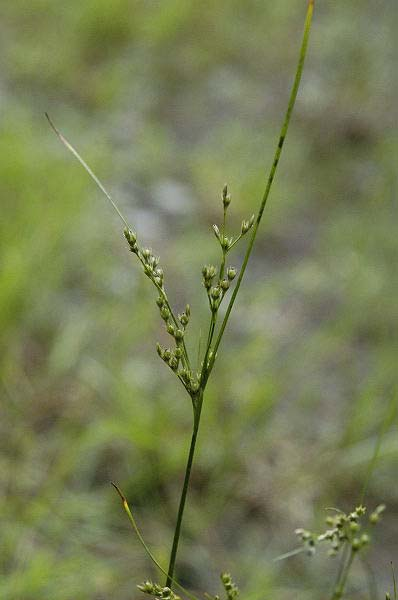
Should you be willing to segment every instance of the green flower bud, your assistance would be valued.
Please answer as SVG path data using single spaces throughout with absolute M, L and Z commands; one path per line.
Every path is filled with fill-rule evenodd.
M 183 353 L 183 351 L 181 347 L 178 347 L 176 348 L 174 353 L 177 359 L 180 359 L 182 357 Z
M 360 541 L 362 546 L 365 546 L 369 544 L 370 542 L 370 536 L 365 533 L 361 535 Z
M 228 290 L 230 286 L 230 282 L 226 279 L 225 279 L 221 281 L 220 285 L 223 291 L 224 289 L 224 291 Z
M 241 230 L 241 234 L 244 235 L 250 230 L 254 223 L 255 217 L 253 214 L 250 219 L 247 221 L 248 220 L 244 220 L 242 221 Z
M 189 385 L 190 389 L 191 392 L 196 393 L 199 389 L 199 383 L 193 380 L 191 380 Z
M 215 300 L 219 298 L 221 294 L 221 290 L 220 287 L 217 286 L 212 288 L 210 293 L 212 298 Z
M 220 232 L 218 227 L 215 223 L 212 227 L 213 227 L 213 230 L 217 239 L 220 240 Z
M 357 552 L 361 547 L 361 542 L 358 538 L 354 538 L 351 545 L 354 552 Z
M 350 523 L 350 531 L 355 532 L 356 532 L 360 529 L 360 525 L 356 522 L 354 521 Z
M 243 219 L 241 226 L 241 234 L 244 235 L 246 234 L 249 229 L 249 225 L 248 221 L 244 220 Z
M 176 357 L 174 356 L 172 356 L 169 361 L 169 364 L 172 370 L 176 371 L 178 367 L 178 361 Z
M 184 336 L 184 331 L 180 329 L 177 329 L 174 334 L 175 339 L 178 341 L 182 340 Z
M 178 374 L 185 383 L 188 384 L 190 380 L 190 376 L 189 372 L 185 369 L 181 369 Z
M 160 311 L 161 317 L 164 321 L 166 321 L 168 320 L 170 316 L 170 312 L 168 308 L 165 306 L 163 306 Z
M 168 348 L 164 351 L 163 355 L 163 359 L 167 362 L 171 359 L 172 353 L 170 349 Z
M 139 585 L 137 585 L 137 588 L 141 591 L 148 594 L 154 594 L 155 592 L 155 588 L 154 584 L 150 581 L 146 580 L 143 584 Z
M 156 345 L 156 349 L 158 354 L 162 359 L 164 355 L 164 350 L 162 346 L 158 343 Z
M 142 251 L 143 258 L 147 261 L 151 256 L 152 253 L 150 249 L 148 248 L 144 248 Z
M 184 327 L 188 324 L 189 320 L 186 314 L 184 312 L 182 315 L 178 315 L 178 318 L 181 323 Z
M 162 308 L 164 305 L 164 298 L 161 296 L 159 296 L 156 301 L 157 306 L 160 308 Z
M 385 511 L 386 507 L 383 503 L 376 508 L 374 512 L 370 514 L 369 520 L 371 524 L 377 524 L 380 520 L 382 513 Z
M 228 195 L 228 188 L 227 184 L 225 184 L 222 191 L 222 199 L 224 207 L 225 208 L 227 208 L 229 205 L 231 201 L 231 197 L 229 193 Z
M 228 250 L 232 244 L 233 243 L 233 239 L 232 238 L 228 238 L 225 236 L 223 236 L 221 240 L 220 238 L 221 245 L 224 250 Z
M 211 265 L 205 265 L 202 270 L 202 274 L 204 279 L 203 282 L 206 289 L 210 289 L 211 285 L 211 281 L 214 277 L 215 276 L 217 271 L 215 267 Z
M 173 324 L 169 323 L 167 326 L 167 331 L 170 335 L 174 337 L 175 335 L 175 328 Z
M 230 281 L 232 281 L 235 277 L 237 272 L 235 268 L 231 267 L 229 267 L 227 271 L 227 276 Z
M 134 244 L 136 241 L 136 234 L 131 230 L 127 228 L 125 228 L 123 233 L 126 239 L 129 244 Z

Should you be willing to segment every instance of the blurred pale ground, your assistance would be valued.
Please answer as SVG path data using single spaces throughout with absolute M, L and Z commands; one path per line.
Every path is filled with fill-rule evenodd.
M 117 480 L 130 499 L 147 541 L 163 563 L 167 561 L 189 435 L 191 411 L 188 401 L 155 352 L 155 342 L 163 335 L 152 288 L 127 250 L 118 220 L 90 179 L 56 139 L 42 115 L 46 109 L 108 185 L 139 232 L 140 239 L 160 253 L 173 303 L 179 308 L 192 302 L 192 341 L 208 318 L 200 273 L 202 265 L 218 256 L 210 225 L 220 219 L 220 192 L 224 181 L 230 182 L 234 228 L 256 209 L 270 162 L 296 63 L 306 4 L 304 0 L 253 1 L 128 0 L 18 0 L 0 3 L 0 135 L 1 243 L 0 598 L 4 600 L 125 600 L 141 596 L 134 588 L 146 575 L 158 578 L 132 534 L 109 480 Z M 356 503 L 380 425 L 397 381 L 397 227 L 396 44 L 397 7 L 394 0 L 322 1 L 317 5 L 308 61 L 288 140 L 253 258 L 209 388 L 178 561 L 178 576 L 193 589 L 217 593 L 219 570 L 231 570 L 247 599 L 320 600 L 328 597 L 338 564 L 323 553 L 276 563 L 272 559 L 296 546 L 295 527 L 321 527 L 327 505 L 350 509 Z M 382 501 L 389 507 L 369 555 L 379 594 L 368 590 L 369 575 L 358 562 L 352 573 L 350 599 L 382 598 L 391 581 L 389 560 L 398 561 L 397 425 L 384 437 L 380 460 L 366 500 L 371 507 Z M 244 250 L 240 248 L 232 258 L 238 267 Z

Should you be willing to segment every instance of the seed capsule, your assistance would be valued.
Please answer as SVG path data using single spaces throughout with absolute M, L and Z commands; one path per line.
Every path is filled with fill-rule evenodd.
M 214 299 L 218 299 L 220 297 L 221 293 L 221 291 L 219 287 L 213 287 L 211 290 L 211 297 Z
M 169 323 L 167 326 L 167 332 L 174 337 L 175 335 L 175 328 L 173 324 Z
M 124 231 L 124 235 L 126 239 L 129 244 L 135 244 L 137 237 L 136 239 L 136 235 L 132 230 L 125 228 Z
M 228 187 L 226 183 L 223 188 L 222 195 L 222 197 L 223 205 L 225 209 L 228 208 L 229 205 L 231 201 L 231 197 L 229 193 L 228 195 Z
M 161 308 L 160 315 L 161 313 L 161 318 L 166 321 L 168 320 L 170 316 L 170 312 L 166 306 L 164 306 Z
M 237 272 L 235 268 L 231 267 L 229 267 L 227 273 L 228 278 L 231 282 L 235 277 Z
M 218 227 L 215 223 L 213 226 L 213 230 L 215 234 L 217 239 L 220 240 L 220 232 Z

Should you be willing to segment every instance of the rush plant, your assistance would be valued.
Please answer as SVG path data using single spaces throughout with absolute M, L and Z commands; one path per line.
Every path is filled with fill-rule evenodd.
M 202 279 L 209 310 L 207 334 L 198 369 L 194 368 L 184 340 L 188 334 L 191 315 L 191 305 L 187 304 L 183 312 L 177 313 L 170 304 L 166 288 L 166 280 L 159 258 L 151 248 L 145 247 L 135 229 L 130 225 L 105 187 L 77 151 L 58 130 L 47 115 L 50 124 L 61 141 L 81 164 L 107 198 L 124 224 L 124 235 L 129 250 L 137 259 L 156 291 L 156 302 L 160 317 L 170 337 L 170 345 L 165 347 L 157 343 L 157 353 L 178 380 L 189 398 L 193 409 L 192 433 L 176 520 L 168 567 L 164 568 L 153 555 L 142 537 L 126 498 L 117 485 L 113 484 L 118 493 L 131 524 L 140 542 L 156 566 L 165 576 L 164 585 L 147 581 L 138 586 L 143 593 L 166 600 L 175 600 L 179 598 L 173 588 L 195 600 L 195 596 L 181 585 L 175 578 L 174 574 L 185 508 L 208 381 L 219 356 L 220 346 L 247 268 L 281 157 L 301 81 L 307 50 L 314 8 L 314 0 L 309 0 L 298 62 L 287 106 L 264 191 L 256 214 L 242 220 L 240 231 L 234 233 L 229 230 L 228 217 L 231 201 L 231 195 L 227 186 L 223 187 L 220 200 L 221 214 L 220 224 L 212 227 L 219 249 L 219 265 L 207 264 L 202 268 Z M 312 553 L 319 542 L 330 544 L 330 553 L 343 553 L 342 566 L 332 599 L 342 598 L 345 589 L 348 575 L 355 556 L 369 543 L 368 533 L 360 531 L 364 508 L 360 505 L 350 514 L 340 512 L 328 517 L 329 530 L 322 534 L 315 534 L 301 529 L 296 531 L 303 545 L 298 551 L 305 550 Z M 239 593 L 229 574 L 223 572 L 221 580 L 226 600 L 235 600 Z M 231 252 L 246 239 L 247 243 L 240 271 L 230 263 Z M 377 522 L 383 509 L 380 505 L 370 517 L 371 524 Z M 220 308 L 222 304 L 227 305 L 222 317 Z

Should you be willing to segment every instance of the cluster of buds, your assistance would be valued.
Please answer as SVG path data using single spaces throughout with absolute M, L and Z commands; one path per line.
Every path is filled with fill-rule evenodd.
M 188 392 L 191 396 L 197 393 L 199 389 L 199 384 L 198 379 L 196 379 L 190 370 L 186 369 L 181 369 L 178 373 L 179 378 L 180 378 Z
M 199 384 L 191 372 L 186 366 L 186 361 L 184 361 L 184 347 L 183 342 L 185 331 L 190 319 L 191 312 L 189 303 L 186 305 L 185 310 L 182 314 L 178 314 L 178 320 L 173 318 L 167 304 L 164 296 L 160 295 L 157 300 L 157 304 L 159 308 L 161 317 L 165 322 L 167 332 L 174 338 L 175 344 L 174 349 L 168 348 L 164 348 L 161 344 L 157 343 L 157 352 L 161 359 L 176 373 L 186 389 L 191 396 L 197 392 L 199 388 Z
M 213 230 L 215 235 L 221 246 L 221 247 L 225 253 L 231 248 L 234 242 L 234 241 L 233 237 L 228 237 L 220 232 L 219 228 L 215 223 L 213 226 Z
M 205 265 L 202 270 L 203 280 L 203 284 L 207 291 L 209 299 L 210 305 L 213 311 L 217 310 L 225 294 L 228 290 L 232 281 L 236 275 L 236 269 L 232 267 L 229 267 L 226 272 L 226 276 L 219 280 L 216 285 L 213 285 L 213 281 L 217 273 L 216 267 L 209 265 Z
M 304 548 L 308 554 L 314 554 L 317 543 L 326 542 L 330 545 L 329 555 L 334 557 L 345 543 L 349 543 L 353 552 L 358 552 L 368 545 L 370 541 L 370 536 L 365 532 L 363 532 L 363 525 L 361 521 L 366 512 L 366 508 L 360 504 L 353 512 L 347 514 L 339 510 L 336 515 L 327 515 L 326 522 L 329 528 L 323 534 L 315 534 L 311 532 L 300 528 L 294 531 L 303 544 Z M 378 523 L 385 509 L 385 505 L 380 505 L 373 511 L 369 517 L 369 523 L 374 525 Z
M 215 266 L 211 265 L 205 265 L 202 270 L 203 280 L 203 284 L 207 291 L 211 289 L 213 280 L 217 273 L 217 270 Z
M 240 233 L 236 238 L 227 236 L 224 231 L 226 214 L 228 208 L 231 201 L 231 197 L 228 191 L 227 183 L 225 184 L 222 193 L 222 198 L 224 213 L 224 224 L 221 233 L 219 228 L 215 223 L 213 226 L 213 230 L 216 237 L 222 249 L 224 255 L 251 229 L 255 221 L 255 217 L 254 213 L 248 220 L 243 220 L 241 224 L 241 229 Z
M 254 213 L 250 218 L 249 220 L 243 220 L 241 226 L 241 234 L 242 236 L 246 234 L 252 227 L 254 223 L 255 217 Z
M 302 528 L 295 529 L 295 533 L 298 537 L 302 543 L 304 548 L 307 555 L 312 556 L 315 552 L 315 547 L 317 539 L 317 536 L 311 532 Z
M 131 252 L 136 254 L 143 266 L 144 272 L 158 288 L 163 289 L 163 284 L 164 276 L 163 269 L 159 265 L 159 257 L 154 256 L 150 248 L 140 248 L 138 244 L 136 235 L 132 230 L 125 228 L 124 231 L 124 235 L 128 243 Z
M 143 592 L 154 597 L 159 600 L 180 600 L 180 597 L 173 592 L 169 587 L 164 587 L 160 585 L 147 580 L 142 584 L 137 586 L 138 589 Z
M 135 232 L 125 227 L 124 231 L 124 235 L 129 245 L 130 251 L 136 254 L 139 252 L 139 248 L 137 242 L 137 238 Z
M 228 573 L 222 573 L 221 576 L 221 581 L 223 585 L 225 592 L 226 592 L 227 600 L 235 600 L 239 594 L 239 590 L 235 583 L 233 581 L 230 574 Z
M 224 209 L 225 211 L 228 207 L 231 201 L 231 196 L 228 192 L 228 187 L 225 183 L 222 192 L 222 200 Z
M 177 326 L 173 320 L 172 315 L 166 301 L 164 294 L 160 294 L 156 301 L 156 302 L 159 309 L 161 318 L 165 321 L 166 327 L 167 332 L 175 339 L 177 346 L 182 342 L 184 335 L 185 330 L 185 326 L 181 323 L 181 328 Z M 188 311 L 190 315 L 189 306 L 187 305 Z M 182 313 L 187 317 L 186 313 Z M 185 321 L 185 317 L 183 320 Z
M 178 370 L 180 360 L 183 354 L 182 347 L 178 346 L 173 350 L 169 348 L 165 348 L 158 343 L 157 342 L 156 348 L 158 354 L 163 361 L 174 371 Z
M 190 312 L 190 306 L 191 305 L 187 304 L 185 310 L 182 314 L 178 314 L 178 319 L 182 326 L 185 331 L 190 319 L 191 310 Z
M 217 273 L 217 269 L 212 265 L 205 265 L 202 270 L 203 280 L 203 284 L 206 288 L 212 310 L 217 310 L 220 305 L 222 300 L 229 289 L 232 280 L 235 279 L 236 273 L 236 269 L 233 267 L 228 267 L 226 277 L 224 277 L 218 281 L 217 285 L 213 285 L 213 280 Z

